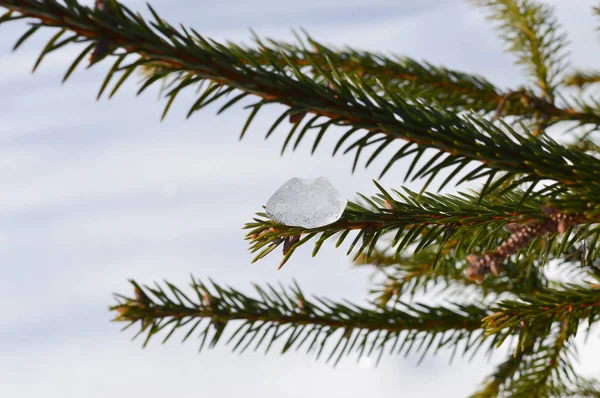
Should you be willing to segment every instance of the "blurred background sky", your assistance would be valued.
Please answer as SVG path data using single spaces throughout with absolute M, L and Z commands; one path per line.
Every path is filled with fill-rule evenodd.
M 362 301 L 367 294 L 370 270 L 352 268 L 344 252 L 326 244 L 317 258 L 311 258 L 309 245 L 300 250 L 281 271 L 275 271 L 280 258 L 276 253 L 252 266 L 242 227 L 280 185 L 292 177 L 328 177 L 344 196 L 353 200 L 355 192 L 374 193 L 371 178 L 378 176 L 383 161 L 350 175 L 352 156 L 330 157 L 337 134 L 332 130 L 312 157 L 309 139 L 295 152 L 279 157 L 282 133 L 264 142 L 264 133 L 282 109 L 276 106 L 261 111 L 244 140 L 237 140 L 246 115 L 239 105 L 216 118 L 214 106 L 184 120 L 193 94 L 181 94 L 163 123 L 158 122 L 164 102 L 157 101 L 157 89 L 135 99 L 135 79 L 131 79 L 111 101 L 94 99 L 109 64 L 104 62 L 87 71 L 79 69 L 64 87 L 59 82 L 79 48 L 70 48 L 50 55 L 34 75 L 29 72 L 49 33 L 40 33 L 15 54 L 9 51 L 25 26 L 19 22 L 0 27 L 0 302 L 0 397 L 187 397 L 203 396 L 298 397 L 426 397 L 431 396 L 460 397 L 468 395 L 502 357 L 496 354 L 490 363 L 480 355 L 470 362 L 458 357 L 450 367 L 447 352 L 428 358 L 417 368 L 418 356 L 384 356 L 378 368 L 350 356 L 335 368 L 301 352 L 231 354 L 230 347 L 222 345 L 198 355 L 194 338 L 181 345 L 176 337 L 163 346 L 156 340 L 143 350 L 140 341 L 130 342 L 131 332 L 119 333 L 121 325 L 109 322 L 113 292 L 131 293 L 128 277 L 147 283 L 164 278 L 183 286 L 189 282 L 189 273 L 250 292 L 251 282 L 289 283 L 295 278 L 307 293 Z M 523 75 L 481 14 L 460 0 L 370 0 L 239 1 L 154 0 L 150 3 L 171 23 L 181 22 L 214 39 L 250 42 L 249 27 L 261 35 L 292 41 L 291 29 L 303 27 L 318 40 L 330 44 L 405 55 L 460 70 L 480 73 L 504 88 L 522 83 Z M 592 0 L 551 1 L 570 36 L 573 65 L 586 68 L 600 65 L 598 22 L 591 14 Z M 582 367 L 588 374 L 598 369 L 596 335 L 582 353 Z M 401 186 L 402 166 L 397 165 L 381 182 L 386 188 Z M 143 1 L 123 0 L 125 4 L 146 14 Z M 408 185 L 416 189 L 421 182 Z

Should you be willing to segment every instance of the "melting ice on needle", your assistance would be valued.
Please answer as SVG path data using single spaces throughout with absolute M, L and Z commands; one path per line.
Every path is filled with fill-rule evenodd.
M 297 226 L 307 228 L 318 228 L 333 223 L 339 219 L 347 205 L 347 201 L 331 184 L 327 178 L 320 177 L 315 179 L 307 179 L 293 178 L 288 181 L 275 192 L 268 201 L 266 207 L 266 213 L 273 220 L 288 226 Z

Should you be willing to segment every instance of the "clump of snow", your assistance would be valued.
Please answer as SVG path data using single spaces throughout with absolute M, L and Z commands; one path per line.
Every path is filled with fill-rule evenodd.
M 301 179 L 296 177 L 289 180 L 274 193 L 268 201 L 266 207 L 266 213 L 273 220 L 288 226 L 297 226 L 307 228 L 318 228 L 333 223 L 339 219 L 347 205 L 347 201 L 332 185 L 327 178 L 321 177 L 314 179 Z

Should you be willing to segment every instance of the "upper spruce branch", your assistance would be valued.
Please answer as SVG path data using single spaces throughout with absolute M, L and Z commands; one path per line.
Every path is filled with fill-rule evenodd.
M 559 77 L 567 66 L 566 58 L 568 54 L 567 49 L 567 39 L 554 15 L 552 7 L 537 1 L 527 0 L 470 0 L 475 4 L 488 10 L 490 19 L 498 22 L 498 27 L 501 36 L 507 44 L 507 49 L 517 55 L 517 63 L 524 66 L 529 75 L 533 77 L 537 86 L 550 102 L 554 102 L 556 88 L 560 83 Z
M 307 54 L 306 59 L 330 85 L 318 84 L 290 61 L 285 68 L 278 66 L 279 59 L 274 59 L 270 69 L 255 61 L 251 53 L 240 48 L 207 41 L 192 30 L 173 28 L 153 12 L 156 20 L 150 24 L 118 3 L 114 3 L 109 12 L 95 11 L 71 1 L 62 4 L 54 0 L 0 0 L 0 5 L 16 13 L 5 14 L 4 21 L 24 17 L 38 20 L 19 42 L 28 37 L 44 25 L 60 29 L 44 49 L 37 63 L 48 53 L 72 42 L 87 41 L 91 42 L 69 69 L 68 74 L 99 41 L 109 41 L 113 48 L 123 48 L 126 52 L 116 56 L 116 60 L 102 88 L 106 88 L 116 71 L 124 71 L 112 92 L 140 65 L 161 63 L 164 71 L 191 73 L 168 93 L 170 106 L 179 90 L 207 79 L 212 82 L 192 107 L 190 113 L 235 91 L 236 95 L 223 106 L 222 110 L 250 94 L 260 97 L 260 101 L 252 105 L 252 112 L 247 125 L 262 106 L 274 102 L 290 106 L 273 125 L 270 133 L 287 117 L 294 121 L 286 140 L 286 146 L 295 138 L 296 145 L 309 129 L 319 129 L 313 148 L 317 146 L 327 128 L 333 125 L 349 127 L 338 143 L 338 148 L 352 136 L 359 135 L 350 146 L 356 150 L 356 161 L 365 147 L 377 146 L 370 160 L 396 139 L 408 140 L 408 144 L 398 151 L 386 166 L 386 170 L 399 159 L 414 154 L 413 162 L 418 161 L 426 148 L 437 148 L 440 152 L 429 165 L 427 177 L 431 180 L 440 170 L 450 167 L 461 169 L 474 160 L 482 163 L 472 178 L 486 177 L 490 181 L 500 170 L 525 175 L 532 181 L 547 179 L 558 181 L 573 188 L 594 192 L 600 189 L 598 159 L 582 152 L 568 149 L 546 137 L 540 139 L 518 133 L 506 125 L 500 127 L 474 115 L 461 117 L 435 104 L 429 105 L 413 97 L 387 91 L 387 96 L 378 95 L 361 77 L 343 75 L 335 68 L 326 71 Z M 142 57 L 137 61 L 123 65 L 126 55 L 138 52 Z M 160 73 L 149 77 L 140 90 L 142 91 L 162 77 Z M 570 121 L 573 111 L 563 110 L 560 117 Z M 314 114 L 303 126 L 302 115 L 307 113 Z M 74 33 L 63 39 L 67 30 Z

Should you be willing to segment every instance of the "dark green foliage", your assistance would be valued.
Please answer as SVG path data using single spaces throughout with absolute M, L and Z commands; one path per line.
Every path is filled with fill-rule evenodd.
M 556 332 L 558 336 L 554 340 L 544 341 L 529 340 L 525 347 L 514 356 L 501 363 L 479 391 L 472 395 L 472 398 L 494 397 L 498 395 L 516 397 L 564 396 L 570 392 L 569 384 L 586 383 L 577 376 L 569 363 L 576 359 L 576 354 L 568 344 L 562 327 L 558 326 Z
M 284 242 L 281 238 L 302 234 L 306 235 L 285 256 L 283 262 L 287 261 L 295 249 L 314 237 L 316 241 L 314 256 L 325 241 L 340 233 L 335 246 L 341 245 L 348 237 L 350 231 L 358 231 L 347 254 L 355 248 L 354 260 L 365 252 L 367 261 L 380 238 L 392 242 L 387 245 L 398 256 L 414 244 L 412 254 L 419 253 L 422 249 L 436 247 L 439 254 L 451 239 L 454 256 L 458 252 L 465 253 L 476 248 L 480 251 L 493 248 L 510 235 L 503 227 L 512 222 L 524 222 L 543 218 L 541 194 L 534 197 L 516 189 L 503 195 L 493 194 L 483 199 L 477 195 L 469 194 L 451 195 L 417 194 L 405 188 L 401 192 L 393 190 L 393 196 L 377 184 L 381 193 L 370 198 L 363 197 L 365 205 L 350 202 L 341 218 L 334 223 L 320 228 L 310 229 L 286 226 L 270 220 L 266 214 L 258 213 L 258 217 L 244 227 L 250 230 L 247 236 L 251 241 L 251 252 L 258 252 L 255 261 L 265 256 Z M 561 255 L 568 246 L 562 240 L 569 238 L 569 234 L 556 241 L 555 256 Z M 583 224 L 576 232 L 579 237 L 592 235 L 588 224 Z M 594 252 L 598 247 L 595 241 L 589 250 Z M 555 242 L 556 236 L 551 236 L 549 242 Z M 376 236 L 371 232 L 375 230 L 381 233 Z M 477 242 L 473 242 L 474 235 L 478 236 Z
M 533 0 L 470 0 L 475 4 L 488 9 L 490 19 L 498 22 L 501 37 L 506 42 L 507 50 L 514 53 L 517 57 L 517 63 L 523 66 L 529 75 L 534 78 L 536 85 L 549 100 L 554 100 L 556 88 L 559 82 L 559 76 L 566 66 L 567 50 L 567 43 L 566 35 L 562 32 L 551 7 Z
M 407 57 L 394 57 L 346 48 L 342 50 L 332 50 L 307 35 L 305 39 L 298 37 L 300 46 L 271 40 L 262 40 L 255 35 L 255 40 L 259 50 L 245 47 L 244 51 L 252 55 L 253 60 L 264 67 L 276 63 L 283 68 L 291 64 L 305 73 L 313 74 L 315 81 L 326 84 L 331 79 L 324 73 L 336 70 L 346 75 L 360 77 L 362 82 L 381 95 L 391 100 L 394 93 L 400 95 L 407 94 L 411 96 L 434 101 L 456 111 L 467 110 L 475 110 L 485 113 L 493 112 L 506 93 L 482 77 L 419 62 Z M 527 109 L 518 102 L 514 101 L 507 106 L 513 113 L 520 114 L 526 113 Z M 231 43 L 229 47 L 236 48 Z M 317 64 L 318 68 L 311 65 Z
M 465 274 L 468 264 L 465 260 L 456 260 L 466 257 L 466 252 L 459 251 L 454 248 L 443 250 L 439 255 L 436 247 L 429 247 L 416 253 L 411 251 L 403 255 L 389 257 L 376 252 L 368 264 L 376 264 L 388 263 L 379 271 L 385 275 L 385 281 L 371 291 L 379 303 L 384 304 L 392 300 L 399 300 L 403 298 L 412 297 L 425 293 L 437 296 L 452 297 L 457 294 L 465 296 L 469 295 L 480 296 L 484 299 L 491 301 L 503 297 L 529 293 L 536 293 L 549 284 L 546 277 L 540 272 L 540 265 L 535 252 L 520 257 L 518 261 L 505 263 L 505 273 L 498 277 L 485 279 L 479 283 L 467 279 Z M 357 261 L 365 262 L 365 257 L 361 256 Z
M 526 175 L 519 182 L 533 182 L 546 179 L 561 181 L 576 181 L 586 185 L 586 189 L 598 189 L 599 162 L 595 157 L 563 147 L 547 137 L 537 139 L 525 129 L 523 134 L 506 125 L 498 126 L 474 114 L 461 116 L 449 111 L 436 102 L 427 103 L 403 90 L 392 91 L 382 84 L 377 87 L 387 95 L 381 95 L 359 75 L 343 75 L 335 69 L 326 69 L 308 53 L 304 54 L 305 59 L 324 81 L 316 81 L 301 71 L 289 57 L 284 57 L 286 68 L 281 64 L 281 56 L 275 56 L 267 62 L 256 60 L 256 52 L 231 45 L 227 47 L 204 38 L 194 31 L 178 31 L 159 18 L 149 24 L 120 4 L 114 15 L 95 12 L 80 6 L 65 7 L 54 1 L 49 1 L 66 22 L 79 18 L 85 22 L 85 28 L 79 23 L 71 23 L 71 28 L 80 32 L 79 42 L 110 36 L 115 43 L 136 40 L 128 47 L 129 53 L 137 51 L 141 56 L 138 60 L 122 65 L 124 54 L 117 57 L 100 91 L 100 96 L 115 73 L 122 70 L 122 75 L 111 91 L 111 97 L 135 67 L 160 65 L 157 73 L 150 74 L 140 88 L 138 95 L 170 73 L 176 74 L 167 86 L 166 95 L 169 99 L 164 114 L 180 90 L 193 85 L 203 85 L 201 94 L 189 110 L 188 116 L 207 105 L 236 92 L 235 102 L 246 93 L 263 98 L 248 107 L 257 110 L 270 103 L 277 102 L 290 106 L 274 123 L 267 136 L 293 113 L 307 112 L 319 117 L 309 119 L 301 129 L 294 123 L 285 142 L 290 143 L 297 131 L 296 144 L 304 137 L 307 130 L 319 129 L 314 148 L 328 128 L 335 125 L 350 128 L 337 144 L 334 153 L 345 143 L 350 144 L 344 152 L 355 151 L 355 166 L 363 150 L 370 146 L 384 147 L 396 139 L 407 140 L 407 144 L 394 154 L 383 170 L 382 175 L 398 160 L 414 154 L 412 171 L 427 148 L 437 148 L 441 153 L 412 177 L 433 180 L 440 171 L 451 168 L 461 170 L 472 162 L 483 162 L 459 181 L 470 181 L 485 177 L 489 182 L 502 171 L 510 173 L 505 179 L 511 178 L 517 173 Z M 544 100 L 532 98 L 525 92 L 526 98 L 543 106 L 538 112 L 547 111 L 547 123 L 557 120 L 574 120 L 581 123 L 600 123 L 600 114 L 578 112 L 571 110 L 554 108 Z M 44 4 L 31 0 L 23 2 L 3 0 L 0 4 L 11 4 L 17 10 L 24 8 L 44 15 Z M 54 26 L 59 21 L 43 19 L 42 25 Z M 55 50 L 51 41 L 42 54 Z M 193 70 L 193 75 L 181 74 L 181 69 Z M 259 58 L 268 57 L 274 51 L 266 50 Z M 222 111 L 233 104 L 230 100 L 223 105 Z
M 144 345 L 155 335 L 164 329 L 166 333 L 163 343 L 179 329 L 188 329 L 182 338 L 185 342 L 193 333 L 201 337 L 200 350 L 207 344 L 211 348 L 223 338 L 226 327 L 233 321 L 242 321 L 228 337 L 227 344 L 242 352 L 249 348 L 256 349 L 263 347 L 267 352 L 275 342 L 283 342 L 282 353 L 292 349 L 304 349 L 319 356 L 326 349 L 328 359 L 337 362 L 345 355 L 355 352 L 360 356 L 373 353 L 379 357 L 386 351 L 390 353 L 418 353 L 423 356 L 430 351 L 437 352 L 441 347 L 457 345 L 462 342 L 481 340 L 480 319 L 488 313 L 485 309 L 477 306 L 451 305 L 435 307 L 424 304 L 366 308 L 349 303 L 338 303 L 322 298 L 308 299 L 296 285 L 288 289 L 254 286 L 259 298 L 253 298 L 234 289 L 220 286 L 214 283 L 207 285 L 192 278 L 192 298 L 165 280 L 164 286 L 141 286 L 134 282 L 135 299 L 117 295 L 118 304 L 110 308 L 119 313 L 117 320 L 129 322 L 129 326 L 140 321 L 142 328 L 138 334 L 146 334 Z
M 180 329 L 184 340 L 199 334 L 201 347 L 213 346 L 225 337 L 237 352 L 280 344 L 283 353 L 292 348 L 322 354 L 335 363 L 347 354 L 419 353 L 421 357 L 444 348 L 474 355 L 484 346 L 490 352 L 507 343 L 515 353 L 499 365 L 473 397 L 600 396 L 598 382 L 577 377 L 571 365 L 576 356 L 573 339 L 584 324 L 589 332 L 598 318 L 600 269 L 600 145 L 596 139 L 600 122 L 600 100 L 590 95 L 566 97 L 561 91 L 565 86 L 592 87 L 600 80 L 597 72 L 566 71 L 566 39 L 550 6 L 531 0 L 471 0 L 496 21 L 508 48 L 534 82 L 504 91 L 483 77 L 408 59 L 351 49 L 332 49 L 305 34 L 294 44 L 256 38 L 254 47 L 217 43 L 191 29 L 169 25 L 150 6 L 151 21 L 113 0 L 106 0 L 98 10 L 83 6 L 74 0 L 0 0 L 7 13 L 0 17 L 0 24 L 25 18 L 30 26 L 15 43 L 15 50 L 35 34 L 52 32 L 34 67 L 34 71 L 48 53 L 79 43 L 82 51 L 66 69 L 63 82 L 91 55 L 88 67 L 102 61 L 112 63 L 97 95 L 112 97 L 135 71 L 142 69 L 145 75 L 137 94 L 159 84 L 166 100 L 163 119 L 182 90 L 197 90 L 188 117 L 212 103 L 220 104 L 219 113 L 243 103 L 249 113 L 240 135 L 244 136 L 258 111 L 273 103 L 286 106 L 265 135 L 282 135 L 283 149 L 296 149 L 302 141 L 312 140 L 313 153 L 333 126 L 344 128 L 332 152 L 354 153 L 354 167 L 363 159 L 367 167 L 380 156 L 388 156 L 380 177 L 402 159 L 411 159 L 404 180 L 424 182 L 418 194 L 401 186 L 386 190 L 376 182 L 376 194 L 349 203 L 340 220 L 320 228 L 308 229 L 278 224 L 261 212 L 246 227 L 255 261 L 283 246 L 282 266 L 304 243 L 314 243 L 313 256 L 327 240 L 345 244 L 357 265 L 374 267 L 378 279 L 367 306 L 306 297 L 298 287 L 257 289 L 255 297 L 212 283 L 208 285 L 192 279 L 192 298 L 168 282 L 152 287 L 134 284 L 134 298 L 117 295 L 116 320 L 140 324 L 145 346 L 153 336 L 168 340 Z M 441 195 L 426 191 L 434 181 L 439 189 L 468 182 L 481 183 L 479 191 Z M 574 140 L 558 143 L 546 133 L 549 126 L 577 132 Z M 544 270 L 549 263 L 563 270 L 570 282 L 551 279 Z M 425 295 L 451 304 L 414 304 Z M 473 279 L 473 266 L 484 273 Z
M 564 84 L 568 86 L 573 86 L 581 88 L 584 88 L 594 84 L 600 82 L 600 72 L 594 71 L 576 71 L 576 72 L 568 76 L 564 79 Z
M 555 322 L 560 321 L 563 325 L 563 332 L 566 338 L 576 335 L 581 320 L 586 319 L 590 327 L 598 314 L 598 298 L 600 291 L 597 287 L 590 288 L 577 285 L 565 285 L 558 288 L 546 289 L 531 295 L 519 295 L 518 300 L 511 300 L 501 301 L 490 308 L 496 313 L 484 319 L 484 326 L 486 333 L 495 335 L 499 333 L 509 335 L 519 330 L 521 341 L 526 340 L 531 329 L 550 328 Z

